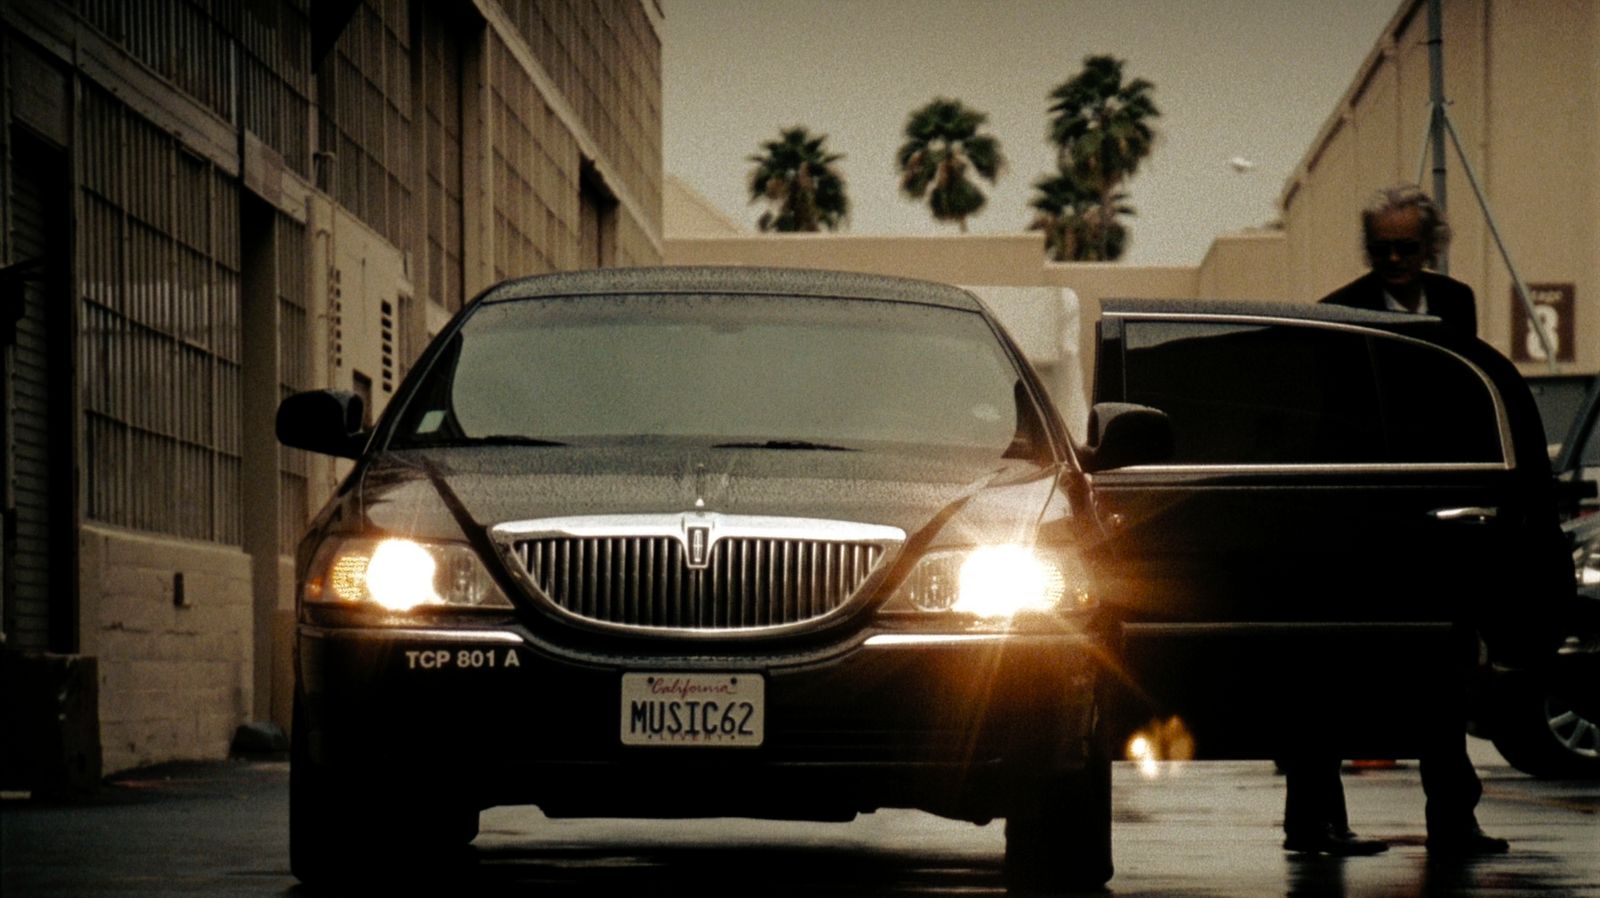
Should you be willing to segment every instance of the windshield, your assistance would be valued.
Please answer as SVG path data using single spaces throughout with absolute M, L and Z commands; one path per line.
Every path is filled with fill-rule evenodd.
M 1042 433 L 1015 368 L 985 319 L 975 312 L 909 303 L 784 297 L 646 295 L 526 299 L 482 304 L 464 323 L 414 394 L 391 441 L 395 447 L 493 442 L 572 445 L 662 437 L 780 449 L 867 449 L 879 444 L 910 444 L 1005 452 L 1019 435 Z

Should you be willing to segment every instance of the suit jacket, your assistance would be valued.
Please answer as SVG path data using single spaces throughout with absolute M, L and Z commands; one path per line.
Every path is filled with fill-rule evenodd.
M 1470 287 L 1447 276 L 1424 270 L 1420 274 L 1429 314 L 1439 318 L 1453 329 L 1471 336 L 1476 336 L 1475 297 Z M 1384 285 L 1373 272 L 1368 273 L 1325 296 L 1319 302 L 1381 311 L 1386 309 Z

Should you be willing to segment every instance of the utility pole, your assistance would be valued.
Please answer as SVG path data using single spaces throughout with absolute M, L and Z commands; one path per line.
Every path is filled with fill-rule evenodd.
M 1433 163 L 1432 199 L 1442 212 L 1447 210 L 1445 93 L 1443 80 L 1442 33 L 1442 17 L 1441 0 L 1428 0 L 1428 48 L 1430 79 L 1430 118 L 1429 131 Z M 1440 253 L 1435 263 L 1440 274 L 1449 274 L 1448 249 Z
M 1551 336 L 1536 314 L 1528 291 L 1517 270 L 1498 227 L 1485 193 L 1447 110 L 1448 105 L 1443 88 L 1442 21 L 1441 0 L 1428 0 L 1428 34 L 1430 77 L 1430 113 L 1417 180 L 1420 185 L 1431 147 L 1433 168 L 1433 199 L 1442 213 L 1446 208 L 1446 136 L 1452 143 L 1496 245 L 1511 277 L 1516 297 L 1520 300 L 1531 331 L 1538 339 L 1552 373 L 1557 373 L 1559 368 Z M 1448 274 L 1447 257 L 1442 253 L 1435 261 L 1438 272 Z

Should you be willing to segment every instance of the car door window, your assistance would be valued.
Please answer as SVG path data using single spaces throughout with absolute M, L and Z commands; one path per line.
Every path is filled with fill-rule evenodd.
M 1431 345 L 1390 338 L 1371 338 L 1384 413 L 1388 461 L 1403 463 L 1466 463 L 1499 462 L 1503 457 L 1502 442 L 1493 395 L 1477 369 Z
M 1153 319 L 1127 321 L 1124 330 L 1123 401 L 1149 405 L 1167 413 L 1175 431 L 1174 465 L 1320 465 L 1399 463 L 1494 463 L 1503 460 L 1500 420 L 1490 388 L 1472 366 L 1431 344 L 1343 329 L 1296 325 Z

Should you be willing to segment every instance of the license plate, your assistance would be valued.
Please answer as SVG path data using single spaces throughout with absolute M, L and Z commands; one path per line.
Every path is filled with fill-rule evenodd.
M 624 745 L 712 747 L 752 747 L 761 745 L 764 737 L 764 678 L 755 673 L 625 673 L 622 678 L 620 708 L 621 740 Z

